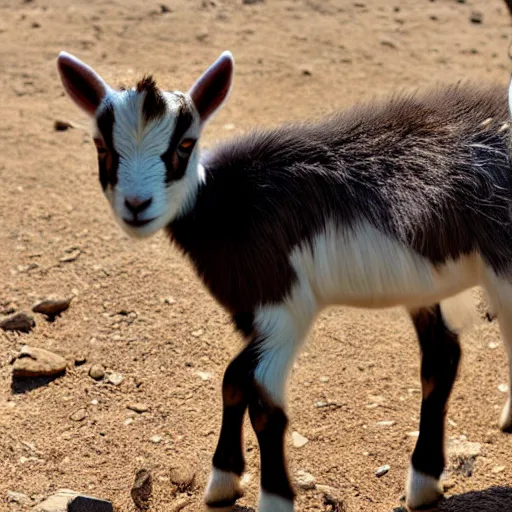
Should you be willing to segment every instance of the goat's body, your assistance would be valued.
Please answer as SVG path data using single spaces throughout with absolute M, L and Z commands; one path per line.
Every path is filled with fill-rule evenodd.
M 480 259 L 497 273 L 507 273 L 512 261 L 512 180 L 507 151 L 508 133 L 504 126 L 508 119 L 505 89 L 460 86 L 421 97 L 403 97 L 386 104 L 362 106 L 315 125 L 292 126 L 265 132 L 257 132 L 216 148 L 204 161 L 206 177 L 191 214 L 177 220 L 168 228 L 173 238 L 189 254 L 211 292 L 232 313 L 253 311 L 256 306 L 282 301 L 299 280 L 308 280 L 320 305 L 333 303 L 370 307 L 402 305 L 413 307 L 430 304 L 477 283 Z
M 261 462 L 261 488 L 259 512 L 293 512 L 294 492 L 288 476 L 284 451 L 284 435 L 287 426 L 285 386 L 293 362 L 319 310 L 330 304 L 364 307 L 404 306 L 409 310 L 421 349 L 422 400 L 419 436 L 412 456 L 407 487 L 407 504 L 412 508 L 429 506 L 441 496 L 440 477 L 444 468 L 444 419 L 448 399 L 457 373 L 460 351 L 458 336 L 446 323 L 439 302 L 479 283 L 487 290 L 498 318 L 512 374 L 512 173 L 508 153 L 508 118 L 506 90 L 494 87 L 454 86 L 423 95 L 397 97 L 389 101 L 358 106 L 319 123 L 289 126 L 249 134 L 217 147 L 199 163 L 198 141 L 203 125 L 226 98 L 231 85 L 233 62 L 229 53 L 224 53 L 195 83 L 188 93 L 163 93 L 149 76 L 131 90 L 113 91 L 93 69 L 66 53 L 59 56 L 59 69 L 65 89 L 84 112 L 94 115 L 101 184 L 122 227 L 135 236 L 149 236 L 165 225 L 170 236 L 189 257 L 212 295 L 225 307 L 246 339 L 246 345 L 226 369 L 223 381 L 223 423 L 204 500 L 217 511 L 231 506 L 241 496 L 240 479 L 244 469 L 242 426 L 247 409 L 259 443 Z M 501 429 L 512 430 L 512 404 L 510 396 L 501 417 Z

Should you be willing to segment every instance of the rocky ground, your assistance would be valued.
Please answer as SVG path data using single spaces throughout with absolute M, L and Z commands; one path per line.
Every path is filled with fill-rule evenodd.
M 113 85 L 131 85 L 143 72 L 152 72 L 163 87 L 186 90 L 199 74 L 223 49 L 230 49 L 236 58 L 236 76 L 232 97 L 205 133 L 205 146 L 255 126 L 316 116 L 370 97 L 461 79 L 494 80 L 507 85 L 512 67 L 508 55 L 512 19 L 503 0 L 265 0 L 165 0 L 165 4 L 132 0 L 73 2 L 61 0 L 4 0 L 0 5 L 0 86 L 3 95 L 0 128 L 0 322 L 0 387 L 0 510 L 28 510 L 63 488 L 112 501 L 120 512 L 145 507 L 150 493 L 152 511 L 201 510 L 202 493 L 220 424 L 220 386 L 224 367 L 241 346 L 227 317 L 199 284 L 187 262 L 161 236 L 134 244 L 116 226 L 99 186 L 94 151 L 85 120 L 63 94 L 55 68 L 56 54 L 64 49 L 91 63 Z M 370 312 L 340 308 L 326 311 L 317 323 L 306 348 L 296 364 L 290 391 L 290 429 L 288 447 L 291 473 L 298 486 L 297 511 L 399 511 L 408 459 L 415 442 L 420 398 L 418 349 L 409 319 L 399 310 Z M 447 430 L 451 456 L 446 478 L 447 500 L 439 510 L 472 512 L 511 510 L 512 494 L 506 487 L 512 477 L 512 438 L 500 433 L 496 423 L 506 396 L 507 362 L 495 321 L 481 321 L 464 335 L 464 359 L 451 402 Z M 258 494 L 258 456 L 255 438 L 247 426 L 247 492 L 239 510 L 253 510 Z M 33 312 L 34 303 L 51 297 L 64 301 L 47 303 Z M 34 370 L 47 376 L 26 379 Z

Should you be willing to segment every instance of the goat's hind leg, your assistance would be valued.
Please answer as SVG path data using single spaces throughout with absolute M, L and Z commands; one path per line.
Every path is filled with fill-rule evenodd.
M 509 368 L 509 396 L 501 414 L 500 425 L 501 430 L 508 433 L 512 433 L 512 406 L 511 402 L 512 373 L 512 277 L 499 277 L 493 272 L 489 271 L 485 285 L 486 291 L 496 314 L 504 346 L 508 356 Z
M 411 459 L 407 487 L 407 506 L 412 509 L 424 508 L 435 504 L 442 496 L 440 478 L 445 465 L 444 442 L 444 423 L 447 404 L 456 376 L 461 352 L 457 334 L 453 333 L 444 322 L 439 304 L 429 308 L 423 308 L 410 313 L 419 339 L 422 359 L 421 366 L 422 399 L 419 437 Z

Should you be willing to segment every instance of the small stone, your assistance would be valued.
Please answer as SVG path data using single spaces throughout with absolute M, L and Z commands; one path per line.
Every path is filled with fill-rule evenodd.
M 494 342 L 490 342 L 488 345 L 488 348 L 493 349 L 495 349 L 499 347 L 499 343 Z
M 303 436 L 299 433 L 295 431 L 292 434 L 292 442 L 294 447 L 296 448 L 300 448 L 306 445 L 309 441 L 306 437 Z
M 379 478 L 387 474 L 390 470 L 390 466 L 388 465 L 384 465 L 378 468 L 377 469 L 375 473 L 378 478 Z
M 200 337 L 204 332 L 204 330 L 203 329 L 199 329 L 194 331 L 190 334 L 195 337 Z
M 46 350 L 25 345 L 21 350 L 13 365 L 13 378 L 20 378 L 49 377 L 61 375 L 65 371 L 67 363 L 63 357 Z
M 107 382 L 111 383 L 113 385 L 118 386 L 123 382 L 124 378 L 121 374 L 115 373 L 110 373 L 107 378 Z
M 126 426 L 128 426 L 134 422 L 132 421 L 134 421 L 132 417 L 127 418 L 123 423 Z
M 11 315 L 1 321 L 0 322 L 0 328 L 6 331 L 17 331 L 27 333 L 31 331 L 35 326 L 35 321 L 33 317 L 23 312 L 19 312 Z
M 130 410 L 140 414 L 148 411 L 150 407 L 143 403 L 128 403 L 126 407 Z
M 69 504 L 67 510 L 69 512 L 114 512 L 113 506 L 111 502 L 106 500 L 80 495 L 73 499 Z
M 89 376 L 95 380 L 99 381 L 99 380 L 103 379 L 105 375 L 105 371 L 104 367 L 100 364 L 96 363 L 91 366 L 89 370 Z
M 396 43 L 388 39 L 384 39 L 380 41 L 381 46 L 388 47 L 386 48 L 396 49 L 397 47 Z
M 70 415 L 70 419 L 73 421 L 80 422 L 84 420 L 87 416 L 87 411 L 84 409 L 80 409 L 74 412 Z
M 47 298 L 40 301 L 33 306 L 32 309 L 33 312 L 43 314 L 52 319 L 59 315 L 63 312 L 68 309 L 71 302 L 72 298 Z
M 152 443 L 157 444 L 161 442 L 162 441 L 162 437 L 158 435 L 153 435 L 150 439 Z
M 87 362 L 85 361 L 87 361 L 85 356 L 77 356 L 74 362 L 75 366 L 81 366 Z
M 213 375 L 213 374 L 209 372 L 197 371 L 196 373 L 200 378 L 201 380 L 206 381 L 211 379 Z
M 301 74 L 304 76 L 312 76 L 313 74 L 312 70 L 310 68 L 304 67 L 303 67 L 301 71 Z
M 508 385 L 503 383 L 498 386 L 498 390 L 503 393 L 507 393 L 508 391 Z
M 390 427 L 395 425 L 396 423 L 395 421 L 391 420 L 389 421 L 381 421 L 377 422 L 377 426 Z
M 419 431 L 411 431 L 413 432 L 409 432 L 407 435 L 410 437 L 416 438 L 419 437 Z
M 187 466 L 183 465 L 179 466 L 171 467 L 169 474 L 171 483 L 173 487 L 172 491 L 175 494 L 188 492 L 194 489 L 196 484 L 196 471 L 193 465 Z
M 54 125 L 54 129 L 57 131 L 66 131 L 69 129 L 74 127 L 73 124 L 67 121 L 59 120 L 55 120 Z
M 11 503 L 16 503 L 23 506 L 32 506 L 33 504 L 32 500 L 26 495 L 25 494 L 13 491 L 8 491 L 7 494 L 7 501 Z
M 99 403 L 100 402 L 96 399 L 94 399 L 91 401 L 91 405 L 98 405 Z
M 134 503 L 139 510 L 147 510 L 150 508 L 150 504 L 152 492 L 152 477 L 149 471 L 145 469 L 139 469 L 136 474 L 134 483 L 131 490 L 131 496 Z
M 471 13 L 470 20 L 471 22 L 475 24 L 479 24 L 483 23 L 483 13 L 478 11 L 474 11 Z
M 492 473 L 495 474 L 503 472 L 505 470 L 505 466 L 496 466 L 491 469 Z
M 171 13 L 172 11 L 170 7 L 165 4 L 160 4 L 160 10 L 161 14 Z
M 162 302 L 167 305 L 171 305 L 176 303 L 176 299 L 174 297 L 170 296 L 169 296 L 162 299 Z
M 325 376 L 321 376 L 319 379 L 321 383 L 325 383 L 329 382 L 329 378 Z
M 305 490 L 313 490 L 316 486 L 316 478 L 310 473 L 303 470 L 298 470 L 296 476 L 296 483 L 299 488 Z
M 69 503 L 80 494 L 71 490 L 65 489 L 61 489 L 55 494 L 51 496 L 41 503 L 33 509 L 37 512 L 67 512 Z
M 75 261 L 80 256 L 81 252 L 81 250 L 77 248 L 74 248 L 67 251 L 66 250 L 67 254 L 60 258 L 59 261 L 62 262 L 66 263 Z

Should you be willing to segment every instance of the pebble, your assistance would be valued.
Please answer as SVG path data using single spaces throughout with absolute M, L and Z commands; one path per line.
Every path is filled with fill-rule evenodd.
M 396 422 L 392 420 L 390 421 L 381 421 L 377 422 L 377 426 L 381 426 L 388 427 L 394 426 L 396 423 Z
M 295 431 L 292 434 L 292 442 L 294 447 L 296 448 L 300 448 L 306 445 L 309 441 L 310 440 L 303 436 L 299 433 Z
M 70 415 L 70 419 L 73 421 L 79 422 L 84 420 L 87 416 L 87 411 L 84 409 L 80 409 L 74 412 Z
M 65 262 L 63 263 L 72 262 L 76 260 L 77 260 L 81 253 L 81 250 L 77 248 L 74 248 L 66 252 L 68 253 L 59 259 L 60 262 Z
M 210 380 L 212 378 L 213 374 L 209 372 L 197 371 L 196 374 L 204 381 Z
M 105 371 L 104 367 L 100 364 L 94 364 L 90 367 L 89 372 L 89 376 L 95 380 L 99 380 L 103 379 L 105 375 Z
M 299 488 L 305 490 L 313 490 L 316 486 L 316 478 L 310 473 L 303 470 L 298 470 L 296 476 L 296 483 Z
M 379 476 L 379 478 L 387 474 L 390 470 L 391 469 L 389 465 L 384 465 L 378 468 L 377 469 L 375 473 L 378 478 Z
M 32 308 L 32 312 L 43 314 L 52 319 L 59 315 L 68 309 L 73 298 L 53 298 L 49 297 L 51 298 L 46 298 L 36 303 Z
M 410 437 L 414 437 L 415 438 L 419 437 L 419 431 L 413 431 L 406 434 Z
M 54 125 L 54 129 L 57 131 L 66 131 L 71 128 L 73 128 L 73 124 L 67 121 L 59 120 L 55 120 Z
M 176 303 L 176 299 L 174 297 L 170 296 L 169 296 L 162 299 L 162 302 L 167 305 L 171 305 Z
M 150 439 L 152 443 L 158 444 L 159 443 L 162 441 L 162 437 L 157 435 L 153 435 Z
M 81 366 L 86 363 L 87 360 L 85 356 L 77 356 L 74 362 L 75 366 Z
M 505 466 L 496 466 L 491 469 L 492 473 L 495 474 L 503 472 L 505 470 Z
M 126 407 L 130 410 L 140 414 L 141 413 L 147 412 L 149 410 L 149 406 L 143 403 L 128 403 Z
M 170 7 L 165 4 L 160 4 L 160 10 L 161 14 L 171 13 L 172 11 Z
M 115 373 L 110 373 L 107 378 L 107 382 L 108 382 L 116 386 L 118 386 L 123 382 L 124 378 L 121 374 Z
M 321 383 L 325 383 L 329 382 L 329 378 L 325 376 L 321 376 L 319 379 Z
M 6 331 L 15 331 L 27 333 L 31 331 L 35 326 L 35 322 L 34 318 L 26 313 L 22 312 L 18 312 L 11 315 L 1 321 L 0 322 L 0 328 Z
M 32 500 L 26 495 L 22 493 L 13 491 L 8 491 L 7 494 L 7 501 L 12 503 L 16 503 L 23 506 L 32 506 L 33 504 Z
M 139 469 L 136 474 L 134 483 L 131 490 L 131 496 L 134 503 L 139 510 L 148 510 L 150 507 L 150 503 L 152 492 L 152 475 L 147 469 Z
M 133 423 L 134 419 L 130 417 L 128 418 L 122 423 L 126 426 L 128 426 Z
M 173 493 L 175 494 L 187 492 L 195 488 L 196 482 L 196 471 L 192 465 L 188 466 L 183 465 L 179 467 L 171 467 L 169 475 L 171 483 L 173 487 Z
M 481 24 L 483 21 L 483 13 L 478 11 L 474 11 L 471 13 L 470 20 L 471 22 L 475 24 Z
M 59 375 L 65 372 L 67 363 L 63 357 L 46 350 L 25 345 L 21 350 L 13 365 L 13 378 L 20 378 L 46 377 Z
M 488 348 L 493 349 L 495 349 L 499 347 L 499 343 L 494 342 L 490 342 L 489 341 Z
M 508 385 L 503 383 L 498 386 L 498 390 L 503 393 L 507 393 L 508 391 Z

